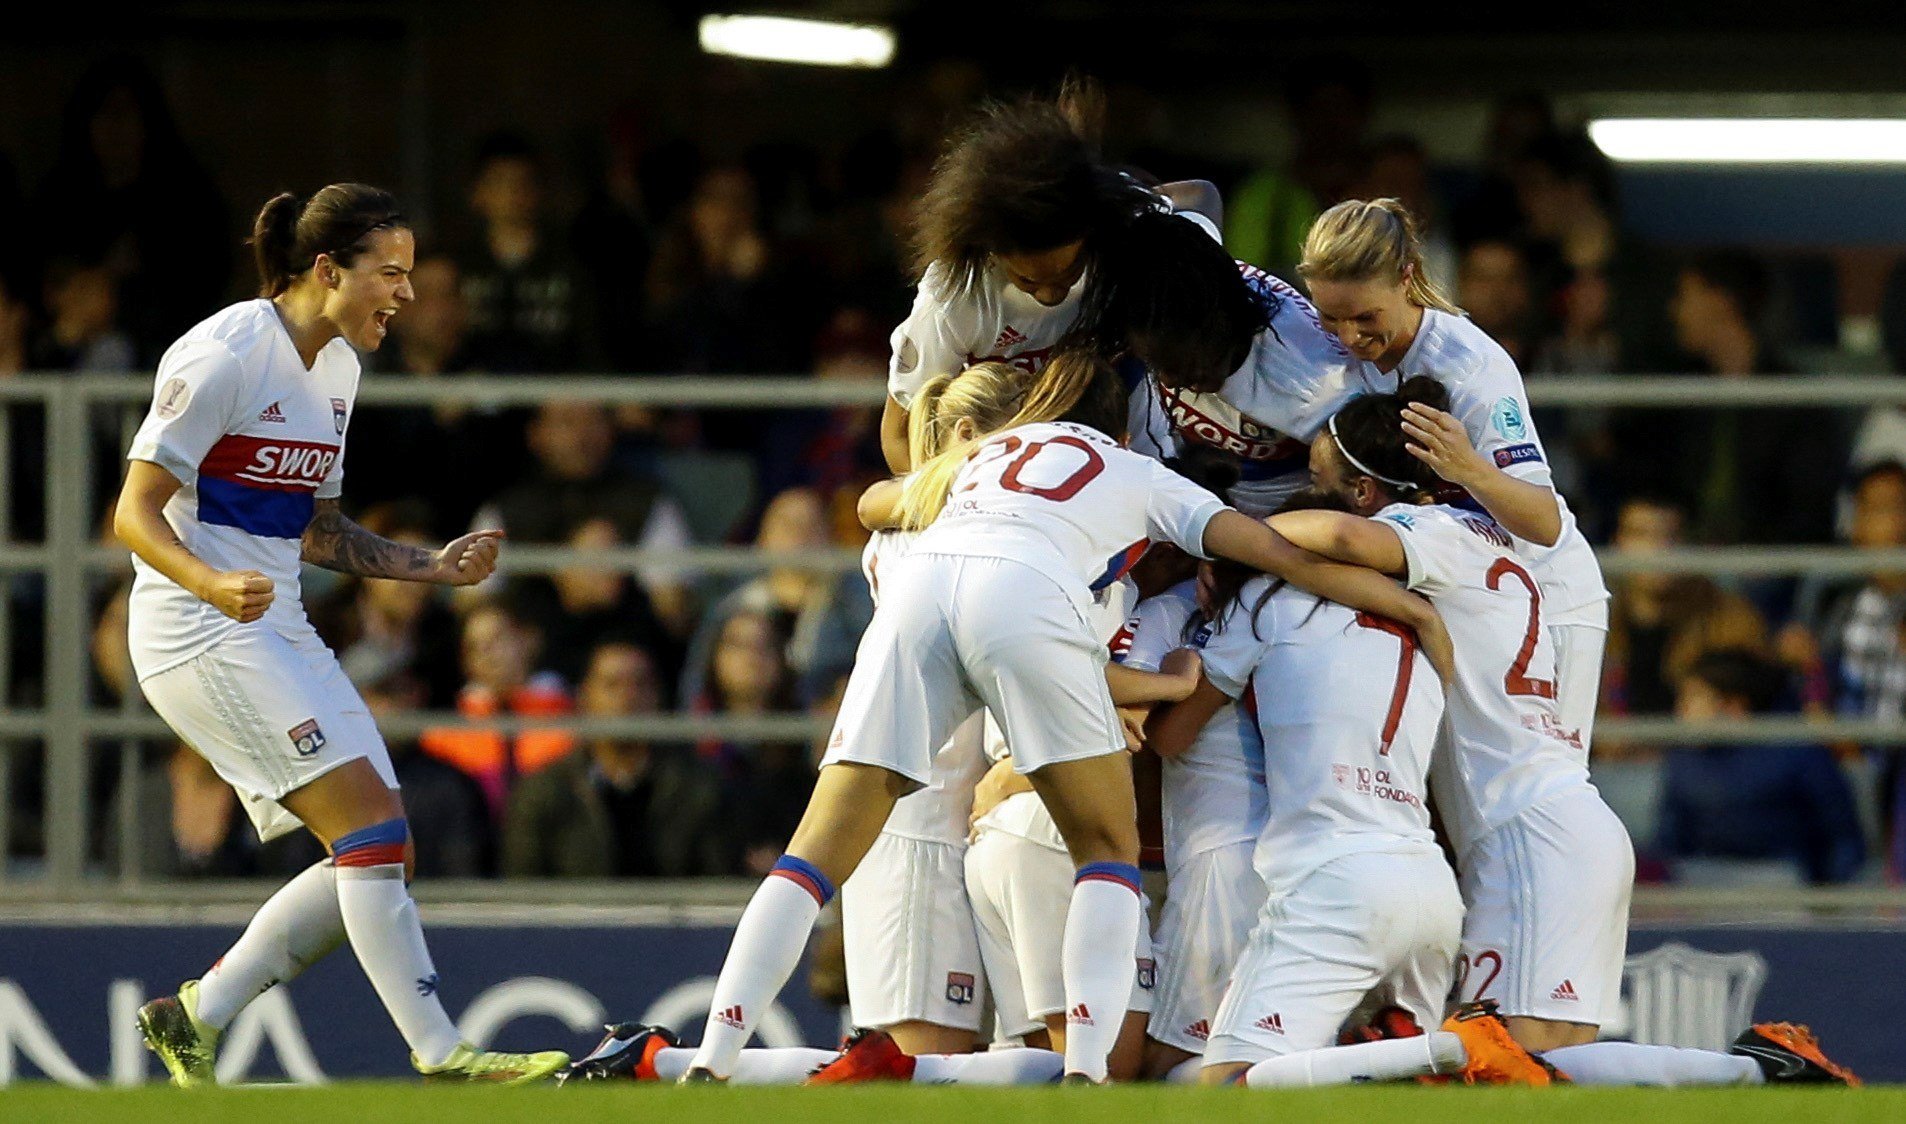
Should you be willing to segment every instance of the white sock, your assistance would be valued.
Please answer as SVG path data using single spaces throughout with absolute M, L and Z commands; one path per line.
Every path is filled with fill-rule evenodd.
M 1065 1071 L 1103 1082 L 1107 1076 L 1109 1055 L 1119 1036 L 1133 989 L 1132 953 L 1141 921 L 1138 871 L 1133 865 L 1113 863 L 1092 863 L 1080 868 L 1075 881 L 1062 942 L 1062 969 L 1067 1005 Z
M 1311 1050 L 1268 1059 L 1251 1067 L 1245 1074 L 1244 1084 L 1252 1088 L 1337 1086 L 1357 1082 L 1394 1080 L 1459 1070 L 1467 1058 L 1458 1035 L 1438 1030 L 1420 1036 Z
M 438 976 L 424 940 L 418 911 L 404 881 L 404 866 L 400 863 L 362 866 L 340 864 L 336 871 L 337 898 L 346 933 L 364 971 L 406 1042 L 422 1064 L 433 1066 L 443 1063 L 460 1042 L 460 1035 L 437 998 Z
M 204 974 L 199 983 L 198 1018 L 215 1027 L 224 1029 L 251 1000 L 271 987 L 290 980 L 335 949 L 346 937 L 338 904 L 333 866 L 327 861 L 314 864 L 288 882 L 259 909 L 238 941 Z
M 979 1053 L 920 1055 L 915 1058 L 914 1082 L 927 1084 L 1016 1085 L 1050 1084 L 1062 1076 L 1065 1066 L 1064 1056 L 1052 1051 L 1033 1048 L 1012 1048 Z
M 760 1019 L 799 964 L 820 909 L 834 894 L 833 887 L 815 867 L 791 856 L 784 856 L 757 890 L 738 923 L 726 960 L 718 977 L 704 1034 L 692 1064 L 722 1077 L 734 1077 L 738 1057 Z
M 799 1085 L 816 1069 L 834 1060 L 838 1055 L 837 1051 L 800 1047 L 784 1048 L 747 1048 L 738 1054 L 729 1080 L 738 1085 Z M 664 1048 L 657 1053 L 654 1063 L 658 1079 L 663 1082 L 675 1082 L 691 1065 L 697 1052 L 694 1048 Z
M 1195 1085 L 1199 1083 L 1201 1072 L 1205 1064 L 1203 1056 L 1194 1056 L 1172 1067 L 1162 1078 L 1163 1083 L 1182 1085 Z
M 1613 1086 L 1714 1086 L 1764 1083 L 1764 1074 L 1755 1059 L 1706 1050 L 1611 1041 L 1601 1041 L 1549 1050 L 1542 1057 L 1568 1074 L 1575 1084 Z

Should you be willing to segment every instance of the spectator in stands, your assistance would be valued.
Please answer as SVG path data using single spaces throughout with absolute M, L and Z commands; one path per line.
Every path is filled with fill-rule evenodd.
M 1664 572 L 1627 573 L 1613 582 L 1609 634 L 1604 669 L 1603 712 L 1616 715 L 1664 715 L 1674 711 L 1677 684 L 1705 653 L 1722 649 L 1765 651 L 1768 639 L 1766 622 L 1750 603 L 1702 576 Z M 1640 558 L 1685 544 L 1685 510 L 1666 497 L 1633 497 L 1621 506 L 1612 543 L 1623 558 Z M 1619 748 L 1609 739 L 1600 739 L 1596 751 L 1613 754 Z
M 613 463 L 615 434 L 609 411 L 598 403 L 558 400 L 541 405 L 525 433 L 535 463 L 530 473 L 495 497 L 476 517 L 476 525 L 502 527 L 514 543 L 553 544 L 565 542 L 589 521 L 606 518 L 614 527 L 618 541 L 653 550 L 681 549 L 691 542 L 686 520 L 678 506 L 655 482 L 636 476 Z M 676 635 L 687 635 L 693 626 L 693 605 L 688 588 L 676 572 L 664 566 L 648 566 L 637 575 L 657 615 Z
M 1371 109 L 1370 76 L 1355 61 L 1338 58 L 1308 60 L 1293 68 L 1285 89 L 1285 105 L 1293 132 L 1293 151 L 1286 166 L 1256 170 L 1226 195 L 1225 245 L 1235 256 L 1284 277 L 1291 277 L 1310 223 L 1325 208 L 1352 195 L 1367 166 L 1366 135 Z
M 1691 480 L 1694 523 L 1702 540 L 1718 543 L 1822 543 L 1831 539 L 1835 496 L 1845 459 L 1845 436 L 1839 415 L 1831 409 L 1784 407 L 1776 410 L 1762 409 L 1651 412 L 1651 426 L 1635 428 L 1619 446 L 1625 459 L 1653 460 L 1660 484 Z M 1751 255 L 1718 250 L 1693 258 L 1681 271 L 1671 307 L 1679 345 L 1707 372 L 1722 378 L 1788 373 L 1791 369 L 1764 336 L 1768 282 L 1766 268 Z
M 1461 254 L 1456 291 L 1458 301 L 1474 323 L 1500 344 L 1524 371 L 1531 368 L 1536 348 L 1534 315 L 1526 257 L 1521 246 L 1510 238 L 1494 238 L 1471 243 Z
M 1746 864 L 1789 863 L 1795 879 L 1817 884 L 1845 882 L 1858 876 L 1865 858 L 1865 845 L 1851 787 L 1845 774 L 1828 749 L 1817 745 L 1717 745 L 1675 749 L 1668 754 L 1657 841 L 1662 856 L 1675 866 L 1677 879 L 1728 882 L 1753 881 L 1761 872 Z M 1765 657 L 1749 651 L 1726 649 L 1709 652 L 1697 659 L 1680 681 L 1675 712 L 1682 721 L 1737 720 L 1773 712 L 1785 690 L 1784 671 Z
M 719 779 L 709 766 L 683 747 L 656 746 L 641 738 L 595 736 L 557 763 L 525 779 L 511 796 L 505 828 L 503 873 L 509 877 L 685 877 L 735 873 L 734 820 L 723 821 Z M 612 640 L 591 650 L 577 700 L 584 716 L 603 718 L 653 715 L 662 708 L 662 684 L 656 664 L 640 646 Z
M 1518 237 L 1525 230 L 1525 217 L 1521 211 L 1515 184 L 1517 172 L 1532 149 L 1557 132 L 1553 107 L 1543 93 L 1523 90 L 1496 101 L 1492 109 L 1479 162 L 1481 175 L 1474 188 L 1454 211 L 1454 237 L 1461 243 Z
M 36 369 L 93 372 L 121 372 L 133 370 L 137 361 L 132 339 L 118 327 L 119 308 L 116 279 L 103 265 L 62 258 L 48 265 L 42 290 L 47 323 L 35 342 L 30 365 Z
M 1844 717 L 1891 721 L 1906 719 L 1906 581 L 1906 573 L 1879 572 L 1831 587 L 1819 597 L 1813 628 L 1822 657 L 1832 681 L 1834 710 Z M 1863 550 L 1896 549 L 1906 545 L 1906 467 L 1892 460 L 1868 467 L 1855 479 L 1849 537 L 1852 545 Z
M 562 238 L 551 231 L 544 215 L 544 188 L 538 153 L 525 139 L 511 134 L 493 134 L 478 147 L 469 202 L 478 228 L 459 257 L 462 291 L 469 310 L 468 356 L 474 368 L 492 372 L 567 373 L 589 366 L 597 360 L 590 345 L 589 309 L 576 267 Z
M 434 587 L 424 583 L 368 578 L 347 578 L 312 611 L 312 619 L 325 643 L 332 648 L 347 676 L 361 689 L 401 676 L 417 685 L 421 703 L 435 710 L 454 706 L 462 679 L 456 647 L 457 623 Z M 427 508 L 412 501 L 377 505 L 366 510 L 357 521 L 368 530 L 397 542 L 422 546 L 436 542 Z
M 1398 133 L 1381 137 L 1371 144 L 1362 178 L 1355 190 L 1357 198 L 1397 198 L 1409 209 L 1421 232 L 1425 273 L 1445 293 L 1454 288 L 1458 279 L 1458 253 L 1449 233 L 1447 218 L 1433 183 L 1428 156 L 1420 141 L 1412 135 Z
M 1853 444 L 1849 464 L 1856 471 L 1888 459 L 1906 464 L 1906 409 L 1896 405 L 1874 406 L 1863 419 Z M 1883 348 L 1891 370 L 1896 374 L 1906 375 L 1906 258 L 1901 258 L 1889 272 L 1883 291 L 1879 316 Z
M 790 696 L 804 705 L 820 696 L 842 674 L 851 669 L 860 635 L 872 615 L 871 601 L 860 575 L 798 566 L 778 566 L 731 592 L 708 611 L 690 644 L 681 694 L 682 699 L 696 699 L 705 691 L 718 637 L 725 635 L 729 620 L 738 614 L 757 614 L 772 618 L 785 645 L 782 657 L 791 672 Z M 764 511 L 755 545 L 763 550 L 798 554 L 832 547 L 827 509 L 813 489 L 794 488 L 775 496 Z
M 659 363 L 670 372 L 746 374 L 791 372 L 804 368 L 806 357 L 797 343 L 799 326 L 791 321 L 792 294 L 778 272 L 777 254 L 760 220 L 755 183 L 746 169 L 725 165 L 704 173 L 684 207 L 664 230 L 651 265 L 647 287 L 650 333 Z
M 60 254 L 105 264 L 116 278 L 128 328 L 144 361 L 152 363 L 176 335 L 215 309 L 226 293 L 232 244 L 226 205 L 215 184 L 186 147 L 155 78 L 142 62 L 122 56 L 102 62 L 80 80 L 66 106 L 58 158 L 31 205 L 34 232 L 40 237 L 42 258 Z
M 807 746 L 799 742 L 726 743 L 711 740 L 698 747 L 703 758 L 718 763 L 726 779 L 728 818 L 739 830 L 740 865 L 746 874 L 764 876 L 781 854 L 799 822 L 814 781 L 815 767 Z M 789 641 L 773 614 L 744 609 L 724 618 L 713 645 L 705 686 L 697 700 L 696 711 L 720 717 L 754 717 L 799 711 L 793 691 L 793 674 L 784 657 Z
M 780 411 L 763 444 L 759 465 L 762 495 L 773 496 L 793 487 L 809 487 L 821 496 L 843 541 L 853 541 L 861 533 L 852 508 L 864 486 L 888 474 L 879 443 L 880 407 L 875 405 Z M 817 380 L 884 384 L 891 349 L 886 330 L 864 309 L 846 307 L 835 314 L 817 342 L 814 375 Z
M 398 499 L 422 500 L 429 508 L 429 531 L 437 538 L 454 537 L 468 529 L 478 503 L 520 478 L 526 458 L 522 438 L 523 422 L 519 412 L 448 403 L 410 406 L 368 405 L 353 420 L 349 463 L 354 501 L 368 505 Z M 382 372 L 435 380 L 469 370 L 466 342 L 468 314 L 455 261 L 444 254 L 421 257 L 410 275 L 415 299 L 391 322 L 389 339 L 373 357 Z
M 572 239 L 575 256 L 587 276 L 604 360 L 613 372 L 649 372 L 657 369 L 646 335 L 646 278 L 656 239 L 656 214 L 644 174 L 647 170 L 644 122 L 639 111 L 624 108 L 611 121 L 600 165 L 574 224 Z
M 640 645 L 670 684 L 675 682 L 681 666 L 680 645 L 656 615 L 641 587 L 620 571 L 568 567 L 544 578 L 526 577 L 520 580 L 520 600 L 543 636 L 548 665 L 569 683 L 581 683 L 593 651 L 612 638 Z M 601 517 L 586 520 L 567 538 L 567 545 L 580 550 L 607 550 L 622 545 L 613 519 Z
M 460 657 L 467 682 L 458 695 L 456 710 L 468 718 L 480 719 L 498 716 L 534 717 L 567 714 L 572 708 L 569 694 L 560 677 L 540 664 L 541 638 L 519 608 L 507 601 L 483 601 L 464 615 Z M 513 735 L 480 728 L 447 728 L 427 731 L 419 741 L 425 751 L 453 765 L 478 782 L 494 815 L 501 816 L 508 792 L 517 779 L 557 761 L 575 745 L 572 736 L 558 730 L 531 730 Z

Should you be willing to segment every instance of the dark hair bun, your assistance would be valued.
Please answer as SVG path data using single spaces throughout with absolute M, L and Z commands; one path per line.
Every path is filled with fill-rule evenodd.
M 1397 397 L 1404 406 L 1417 403 L 1442 411 L 1448 411 L 1450 407 L 1449 391 L 1444 384 L 1433 377 L 1418 375 L 1404 380 L 1398 388 Z

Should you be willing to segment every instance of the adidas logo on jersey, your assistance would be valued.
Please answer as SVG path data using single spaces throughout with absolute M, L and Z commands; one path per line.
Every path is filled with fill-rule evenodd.
M 1004 327 L 996 339 L 993 348 L 997 350 L 1015 346 L 1026 342 L 1027 337 L 1009 325 Z
M 716 1014 L 716 1020 L 735 1029 L 746 1029 L 742 1006 L 734 1005 Z
M 276 423 L 284 424 L 287 420 L 280 407 L 280 402 L 273 401 L 258 417 L 259 422 Z
M 1189 1037 L 1202 1041 L 1207 1041 L 1210 1033 L 1209 1021 L 1205 1019 L 1201 1019 L 1184 1028 L 1184 1033 Z
M 1284 1028 L 1280 1014 L 1274 1013 L 1260 1019 L 1254 1024 L 1256 1028 L 1280 1035 L 1286 1034 Z
M 1082 1002 L 1069 1011 L 1067 1018 L 1068 1023 L 1089 1026 L 1096 1025 L 1086 1006 Z
M 1579 997 L 1570 980 L 1566 979 L 1551 993 L 1551 999 L 1561 1001 L 1578 1001 Z

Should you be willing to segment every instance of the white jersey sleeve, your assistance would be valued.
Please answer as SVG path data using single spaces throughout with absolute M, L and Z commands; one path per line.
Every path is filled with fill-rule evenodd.
M 1206 641 L 1202 653 L 1204 675 L 1210 683 L 1230 699 L 1241 699 L 1249 688 L 1253 673 L 1262 658 L 1265 641 L 1258 637 L 1251 607 L 1258 604 L 1269 585 L 1270 578 L 1258 577 L 1248 581 Z
M 186 485 L 195 485 L 201 464 L 209 452 L 239 421 L 246 399 L 245 374 L 241 362 L 225 344 L 214 339 L 182 340 L 167 351 L 159 364 L 153 404 L 129 447 L 128 459 L 153 462 L 165 468 Z
M 1432 597 L 1453 591 L 1461 585 L 1466 569 L 1473 569 L 1477 551 L 1471 546 L 1472 538 L 1466 534 L 1436 533 L 1442 530 L 1443 512 L 1421 514 L 1393 506 L 1374 517 L 1374 521 L 1388 527 L 1397 534 L 1403 548 L 1407 564 L 1406 588 Z M 1435 521 L 1425 531 L 1425 519 Z
M 889 396 L 904 408 L 910 408 L 916 392 L 930 379 L 941 374 L 955 374 L 964 368 L 967 356 L 987 341 L 974 342 L 980 326 L 974 302 L 949 292 L 950 282 L 945 268 L 937 262 L 922 276 L 910 314 L 892 333 L 888 388 Z
M 1121 634 L 1126 639 L 1123 652 L 1115 652 L 1115 662 L 1140 671 L 1157 672 L 1167 654 L 1185 645 L 1185 628 L 1196 609 L 1195 595 L 1186 596 L 1186 588 L 1195 583 L 1184 583 L 1178 586 L 1140 602 Z
M 1204 531 L 1211 519 L 1227 506 L 1223 500 L 1157 461 L 1147 461 L 1153 478 L 1147 502 L 1148 537 L 1156 541 L 1169 541 L 1196 558 L 1205 559 L 1211 557 L 1203 545 Z

